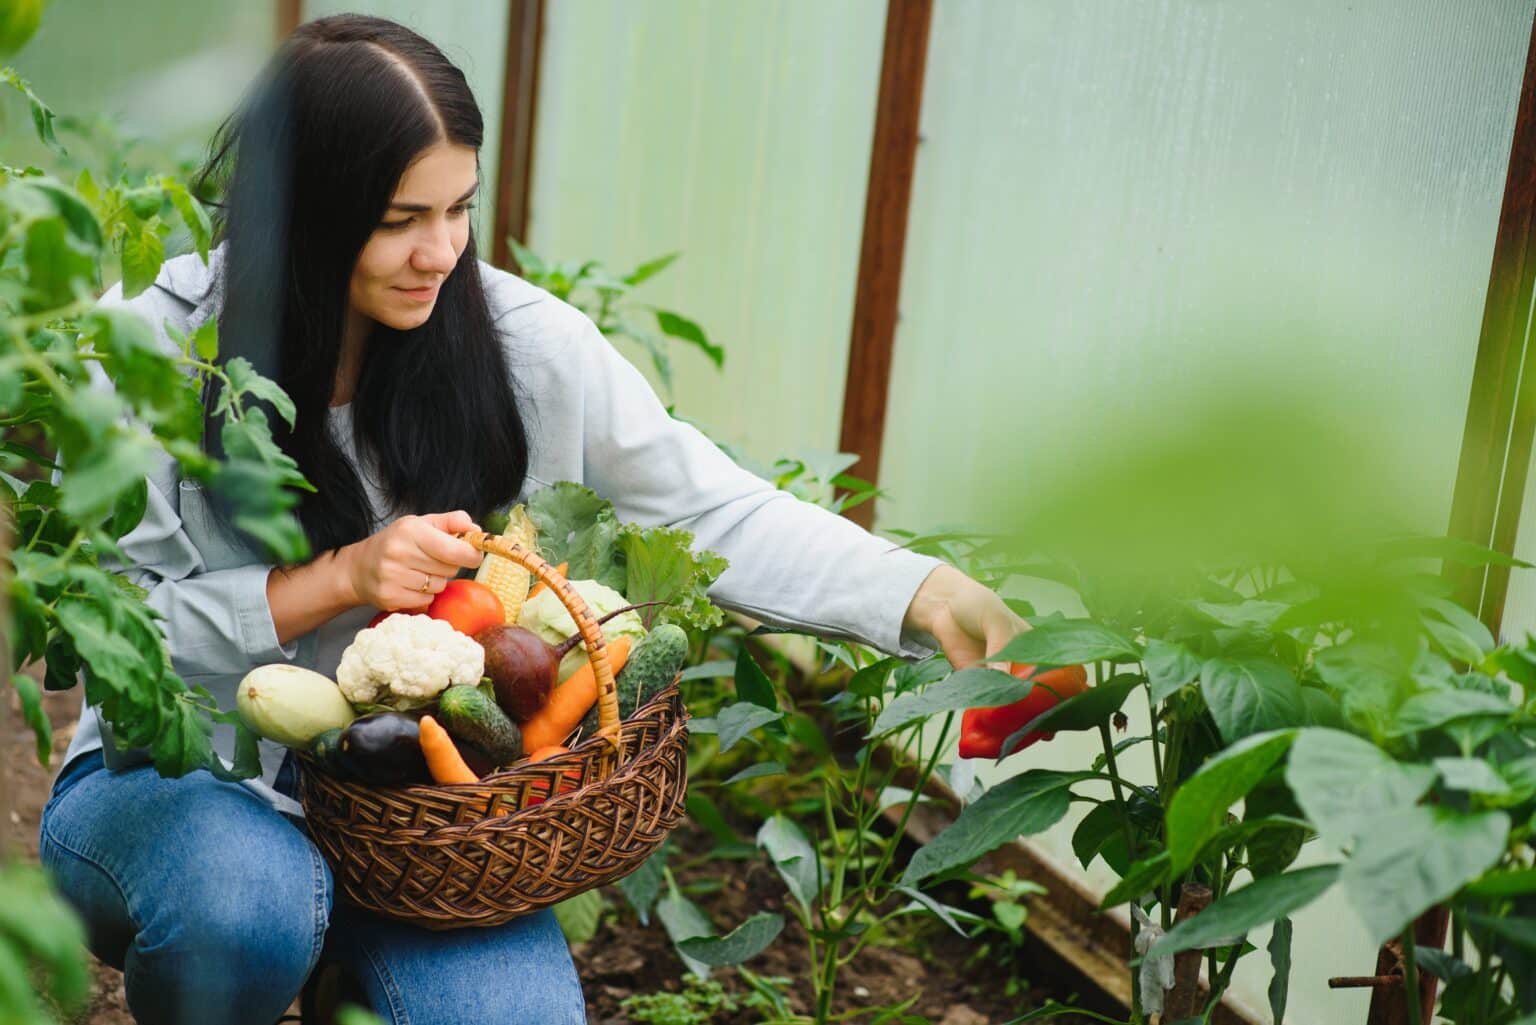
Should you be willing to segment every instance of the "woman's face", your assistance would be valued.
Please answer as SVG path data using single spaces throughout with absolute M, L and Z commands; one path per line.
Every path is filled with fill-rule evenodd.
M 424 324 L 434 308 L 441 283 L 456 266 L 469 238 L 469 205 L 477 184 L 476 150 L 440 141 L 425 151 L 405 171 L 393 195 L 389 209 L 364 246 L 352 273 L 349 291 L 350 309 L 394 329 L 405 330 Z

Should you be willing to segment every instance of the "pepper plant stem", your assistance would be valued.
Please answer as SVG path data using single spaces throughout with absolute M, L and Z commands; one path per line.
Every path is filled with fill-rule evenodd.
M 1407 1008 L 1409 1025 L 1423 1025 L 1418 969 L 1416 962 L 1416 948 L 1414 932 L 1415 923 L 1411 921 L 1403 932 L 1402 942 L 1404 973 L 1404 988 L 1403 993 Z

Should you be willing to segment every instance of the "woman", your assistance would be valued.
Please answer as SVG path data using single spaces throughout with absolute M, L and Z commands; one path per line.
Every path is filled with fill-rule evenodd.
M 642 378 L 579 312 L 511 275 L 478 262 L 468 209 L 477 188 L 482 118 L 461 73 L 430 43 L 395 23 L 341 15 L 304 24 L 279 51 L 248 103 L 221 131 L 205 173 L 227 183 L 220 244 L 206 268 L 195 256 L 170 260 L 155 286 L 127 303 L 116 288 L 103 298 L 187 333 L 218 317 L 222 359 L 243 355 L 293 397 L 297 423 L 276 436 L 317 490 L 304 494 L 299 518 L 318 556 L 305 565 L 273 568 L 228 525 L 216 504 L 167 460 L 152 478 L 146 517 L 121 544 L 165 624 L 177 672 L 232 707 L 234 683 L 254 665 L 287 660 L 333 674 L 345 645 L 377 608 L 419 609 L 480 554 L 452 533 L 556 480 L 580 480 L 610 500 L 623 520 L 681 525 L 732 563 L 711 591 L 717 602 L 767 621 L 860 640 L 889 651 L 921 656 L 930 637 L 959 665 L 996 650 L 1023 625 L 993 594 L 949 566 L 899 549 L 742 471 L 697 431 L 668 417 Z M 303 831 L 283 748 L 263 744 L 261 779 L 228 785 L 203 772 L 172 781 L 117 751 L 87 707 L 42 821 L 42 859 L 88 924 L 93 952 L 125 971 L 128 1004 L 139 1021 L 271 1024 L 291 1002 L 322 953 L 347 968 L 381 1016 L 402 1023 L 583 1022 L 583 995 L 560 930 L 547 911 L 498 927 L 432 932 L 371 917 L 335 901 L 328 869 Z M 233 736 L 220 728 L 214 747 L 228 758 Z

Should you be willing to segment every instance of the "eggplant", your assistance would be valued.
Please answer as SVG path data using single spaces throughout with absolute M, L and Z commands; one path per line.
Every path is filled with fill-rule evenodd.
M 399 712 L 379 712 L 357 718 L 343 730 L 336 751 L 336 758 L 344 768 L 359 779 L 370 784 L 386 786 L 426 783 L 431 779 L 421 747 L 419 717 Z

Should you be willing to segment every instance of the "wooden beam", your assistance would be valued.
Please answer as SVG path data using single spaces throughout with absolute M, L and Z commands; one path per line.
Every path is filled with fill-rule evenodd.
M 302 0 L 277 0 L 276 7 L 276 23 L 277 41 L 280 42 L 288 37 L 303 21 Z
M 928 43 L 932 14 L 932 0 L 888 0 L 883 54 L 844 397 L 840 450 L 860 456 L 849 473 L 873 482 L 878 482 L 899 301 L 905 244 L 916 155 Z M 873 522 L 875 503 L 870 500 L 845 514 L 868 528 Z
M 538 83 L 544 20 L 544 0 L 510 0 L 502 103 L 501 128 L 491 262 L 498 267 L 514 267 L 508 237 L 526 243 L 528 239 L 529 209 Z
M 1536 27 L 1533 23 L 1492 262 L 1448 533 L 1512 555 L 1536 428 L 1536 369 L 1529 344 L 1533 284 L 1536 280 L 1536 252 L 1533 248 L 1533 226 L 1536 222 Z M 1508 586 L 1508 569 L 1494 566 L 1486 571 L 1460 568 L 1449 571 L 1459 599 L 1497 633 L 1500 628 Z

